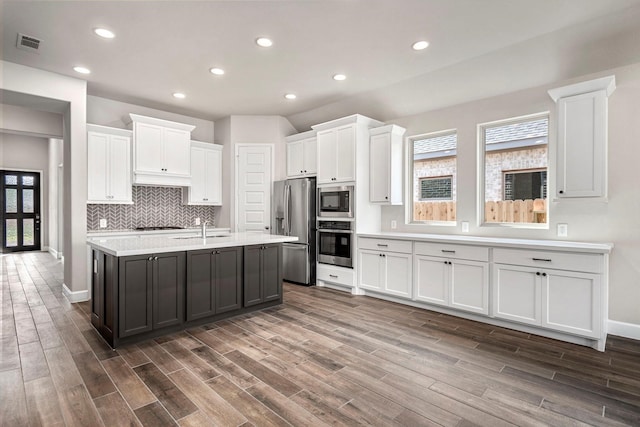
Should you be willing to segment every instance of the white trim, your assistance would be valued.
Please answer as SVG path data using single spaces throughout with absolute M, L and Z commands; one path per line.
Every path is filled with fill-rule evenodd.
M 130 113 L 129 115 L 133 123 L 137 122 L 170 128 L 174 129 L 183 130 L 190 132 L 197 127 L 196 126 L 188 124 L 176 122 L 145 116 Z
M 638 340 L 640 340 L 640 325 L 616 321 L 609 319 L 607 323 L 607 328 L 608 334 Z
M 47 247 L 47 251 L 56 259 L 60 258 L 59 257 L 59 253 L 56 249 L 49 247 Z
M 578 83 L 549 90 L 548 91 L 549 96 L 556 102 L 561 98 L 603 90 L 605 91 L 608 98 L 616 88 L 615 75 L 605 77 Z
M 76 291 L 72 291 L 63 283 L 62 287 L 63 289 L 63 294 L 67 299 L 68 301 L 72 303 L 88 301 L 90 299 L 88 290 Z

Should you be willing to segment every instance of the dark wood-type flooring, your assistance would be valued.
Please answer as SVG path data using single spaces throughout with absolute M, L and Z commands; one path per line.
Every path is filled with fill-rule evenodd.
M 302 426 L 374 424 L 378 425 L 427 426 L 640 425 L 640 342 L 610 336 L 604 352 L 366 297 L 357 297 L 336 291 L 285 284 L 284 305 L 222 321 L 144 343 L 111 350 L 90 326 L 88 303 L 70 304 L 62 295 L 62 265 L 45 252 L 1 256 L 2 341 L 0 367 L 0 423 L 4 426 L 118 426 L 122 425 L 241 426 L 295 425 Z

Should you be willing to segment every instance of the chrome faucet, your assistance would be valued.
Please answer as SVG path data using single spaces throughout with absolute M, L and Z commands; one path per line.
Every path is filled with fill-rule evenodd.
M 201 225 L 201 236 L 203 239 L 206 238 L 206 226 L 208 222 L 209 221 L 203 221 Z

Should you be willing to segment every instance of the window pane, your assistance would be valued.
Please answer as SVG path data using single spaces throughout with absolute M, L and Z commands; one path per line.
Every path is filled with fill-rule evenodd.
M 23 219 L 23 246 L 34 246 L 34 219 Z
M 34 213 L 34 190 L 30 189 L 23 189 L 22 193 L 23 197 L 23 212 L 26 213 Z
M 413 150 L 413 221 L 455 221 L 456 201 L 457 136 L 456 132 L 445 132 L 412 138 Z
M 15 175 L 5 175 L 5 184 L 8 185 L 17 185 L 17 176 Z
M 5 188 L 5 213 L 17 213 L 17 189 Z
M 548 150 L 548 117 L 544 117 L 484 127 L 482 136 L 484 141 L 485 155 L 485 222 L 504 223 L 546 223 L 547 174 Z
M 18 233 L 17 232 L 17 219 L 7 219 L 5 223 L 6 237 L 6 247 L 13 247 L 17 246 L 18 242 L 17 237 Z
M 33 186 L 35 181 L 35 177 L 33 176 L 23 176 L 22 179 L 22 184 L 25 186 Z

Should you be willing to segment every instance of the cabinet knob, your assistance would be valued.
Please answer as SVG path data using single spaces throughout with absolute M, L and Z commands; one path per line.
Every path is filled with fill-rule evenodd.
M 388 200 L 388 196 L 385 196 L 385 200 Z
M 548 274 L 543 272 L 542 275 L 544 277 L 548 276 L 546 275 Z
M 536 275 L 539 276 L 542 274 L 540 272 L 536 272 Z
M 559 194 L 564 194 L 564 191 L 563 190 L 559 190 Z
M 150 256 L 149 258 L 148 256 L 148 261 L 152 261 L 153 259 L 154 258 Z

